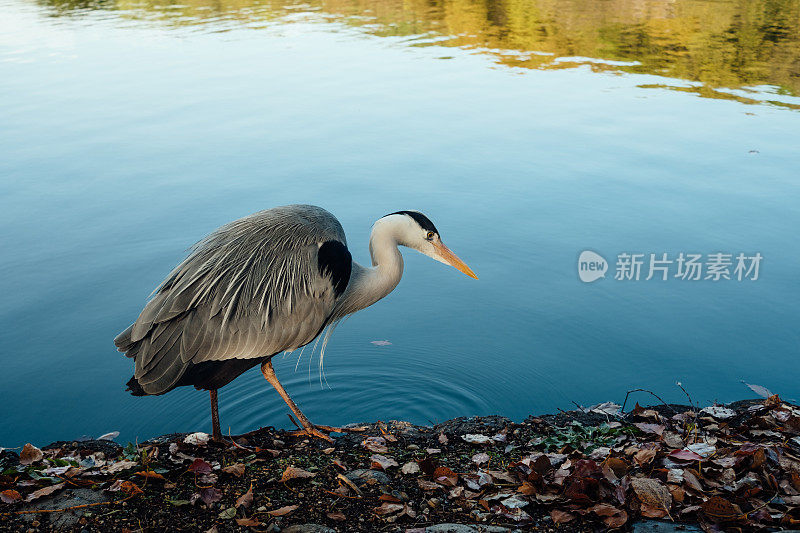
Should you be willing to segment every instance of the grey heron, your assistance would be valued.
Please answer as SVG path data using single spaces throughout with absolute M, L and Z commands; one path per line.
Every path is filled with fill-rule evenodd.
M 277 390 L 308 435 L 330 440 L 328 433 L 343 429 L 311 424 L 278 381 L 271 360 L 278 353 L 295 350 L 313 341 L 329 326 L 387 296 L 400 282 L 404 263 L 398 245 L 411 248 L 477 279 L 472 270 L 444 245 L 434 224 L 418 211 L 399 211 L 382 217 L 374 223 L 368 244 L 373 266 L 365 267 L 352 260 L 341 223 L 323 208 L 307 205 L 290 205 L 261 211 L 224 225 L 196 244 L 184 261 L 177 266 L 155 290 L 134 323 L 114 339 L 118 350 L 134 360 L 134 374 L 126 385 L 134 396 L 162 395 L 178 387 L 190 385 L 210 392 L 213 439 L 221 440 L 218 411 L 217 390 L 258 364 L 266 380 Z

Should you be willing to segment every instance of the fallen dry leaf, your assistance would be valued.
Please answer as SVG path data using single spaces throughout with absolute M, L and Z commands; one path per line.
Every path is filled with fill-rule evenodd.
M 550 513 L 551 517 L 555 524 L 559 525 L 567 523 L 573 521 L 577 516 L 573 514 L 565 511 L 554 509 Z
M 299 505 L 288 505 L 290 506 L 285 506 L 271 511 L 267 511 L 267 513 L 273 516 L 278 517 L 287 515 L 299 508 Z
M 19 456 L 19 460 L 20 464 L 25 465 L 29 465 L 36 462 L 40 461 L 43 457 L 43 452 L 38 448 L 29 443 L 26 443 L 21 451 Z
M 407 475 L 417 473 L 420 471 L 420 467 L 418 463 L 414 461 L 411 461 L 404 464 L 401 469 L 402 473 Z
M 245 527 L 256 527 L 262 524 L 260 522 L 257 518 L 252 518 L 238 518 L 234 521 L 236 521 L 237 525 Z
M 701 507 L 704 513 L 710 518 L 716 521 L 729 521 L 738 519 L 742 514 L 741 510 L 738 505 L 734 504 L 723 498 L 718 496 L 713 496 L 701 504 Z
M 292 466 L 288 466 L 284 471 L 281 477 L 280 481 L 285 482 L 294 479 L 301 479 L 312 478 L 316 476 L 316 473 L 309 472 L 305 470 Z
M 668 489 L 657 480 L 649 478 L 632 478 L 631 485 L 642 503 L 648 506 L 668 512 L 672 504 L 672 497 Z
M 683 463 L 689 463 L 701 460 L 704 458 L 697 453 L 691 450 L 687 449 L 681 449 L 679 450 L 675 450 L 669 453 L 667 457 L 674 462 Z
M 456 485 L 458 480 L 458 475 L 449 468 L 445 467 L 439 467 L 434 470 L 433 477 L 435 481 L 443 485 L 447 486 L 452 487 Z
M 613 529 L 620 528 L 627 522 L 628 516 L 625 510 L 620 509 L 608 504 L 598 504 L 588 509 L 602 518 L 606 526 Z
M 642 449 L 635 453 L 633 459 L 640 467 L 653 461 L 657 454 L 657 451 L 654 449 Z
M 38 489 L 33 492 L 26 497 L 26 502 L 30 502 L 42 497 L 50 495 L 64 487 L 66 483 L 62 483 L 56 484 Z
M 187 470 L 194 473 L 199 474 L 206 474 L 212 472 L 212 466 L 204 460 L 197 458 L 193 462 L 188 468 Z
M 241 477 L 245 472 L 246 468 L 244 464 L 240 463 L 235 463 L 235 464 L 227 466 L 221 469 L 224 472 L 233 475 L 237 477 Z
M 23 498 L 18 491 L 11 489 L 0 492 L 0 499 L 5 503 L 15 503 Z
M 165 480 L 164 476 L 160 474 L 153 471 L 146 470 L 144 471 L 136 472 L 136 476 L 137 475 L 150 479 L 152 479 Z
M 191 445 L 200 446 L 206 446 L 210 438 L 208 434 L 201 432 L 197 432 L 187 435 L 184 439 L 184 443 Z
M 222 494 L 220 490 L 213 487 L 207 487 L 205 488 L 201 488 L 199 492 L 199 498 L 207 505 L 221 500 Z
M 372 464 L 371 462 L 373 468 L 378 468 L 382 470 L 386 470 L 391 467 L 395 467 L 399 466 L 397 462 L 392 458 L 382 455 L 378 454 L 374 454 L 370 457 Z
M 489 455 L 483 452 L 479 452 L 472 456 L 471 461 L 478 466 L 488 463 L 490 459 Z
M 134 461 L 122 460 L 124 461 L 119 461 L 105 467 L 104 470 L 106 472 L 112 474 L 116 473 L 138 466 L 138 463 Z
M 388 453 L 388 448 L 386 445 L 386 439 L 382 437 L 367 437 L 362 443 L 363 447 L 372 452 L 381 454 Z
M 236 508 L 243 507 L 248 508 L 252 505 L 253 501 L 253 487 L 251 483 L 249 488 L 247 492 L 237 498 L 235 505 Z
M 385 502 L 380 506 L 372 509 L 375 514 L 382 515 L 390 514 L 402 510 L 404 506 L 401 504 Z

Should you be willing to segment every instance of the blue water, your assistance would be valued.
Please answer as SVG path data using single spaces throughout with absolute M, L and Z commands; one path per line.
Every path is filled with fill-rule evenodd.
M 644 386 L 672 402 L 686 399 L 674 383 L 679 380 L 697 402 L 730 401 L 753 395 L 739 380 L 760 384 L 789 398 L 798 398 L 798 284 L 800 209 L 800 112 L 790 108 L 701 97 L 689 92 L 639 86 L 685 84 L 653 74 L 597 70 L 583 64 L 563 69 L 520 69 L 497 64 L 495 57 L 462 47 L 410 46 L 406 37 L 379 36 L 314 12 L 255 24 L 228 18 L 202 25 L 174 25 L 115 11 L 84 9 L 61 18 L 46 4 L 0 0 L 0 364 L 0 445 L 9 447 L 121 430 L 120 441 L 142 440 L 164 432 L 209 430 L 208 395 L 186 387 L 161 397 L 135 398 L 123 392 L 133 364 L 115 350 L 111 339 L 135 319 L 148 295 L 193 243 L 224 222 L 276 205 L 304 202 L 324 206 L 342 221 L 354 259 L 367 264 L 370 225 L 384 214 L 403 209 L 420 209 L 436 223 L 445 242 L 477 272 L 479 282 L 408 250 L 404 279 L 389 297 L 338 327 L 324 357 L 328 388 L 320 385 L 316 356 L 309 367 L 310 352 L 275 358 L 277 374 L 312 421 L 328 424 L 395 418 L 424 424 L 463 415 L 501 414 L 512 418 L 623 398 L 626 390 Z M 758 281 L 614 281 L 612 264 L 619 252 L 682 252 L 763 254 Z M 265 425 L 289 426 L 285 405 L 254 368 L 220 392 L 223 431 L 243 432 Z M 576 257 L 584 249 L 596 250 L 612 262 L 610 276 L 590 284 L 578 280 Z

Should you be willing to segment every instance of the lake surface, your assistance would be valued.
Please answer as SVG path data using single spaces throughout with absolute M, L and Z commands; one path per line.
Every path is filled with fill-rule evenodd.
M 367 240 L 373 220 L 400 209 L 420 209 L 437 224 L 445 242 L 477 272 L 479 282 L 407 250 L 405 277 L 391 296 L 340 325 L 326 349 L 326 386 L 320 386 L 316 355 L 276 357 L 276 372 L 312 421 L 328 424 L 395 418 L 424 424 L 463 415 L 501 414 L 513 418 L 623 398 L 628 388 L 647 387 L 668 401 L 685 401 L 677 381 L 701 404 L 753 396 L 740 380 L 761 385 L 788 398 L 800 398 L 798 313 L 800 247 L 800 0 L 765 1 L 345 0 L 276 3 L 241 0 L 166 2 L 51 0 L 0 0 L 0 392 L 0 447 L 120 431 L 123 443 L 172 431 L 209 430 L 208 394 L 185 387 L 161 397 L 133 398 L 123 391 L 133 365 L 113 348 L 112 338 L 134 320 L 151 291 L 194 243 L 217 226 L 255 211 L 288 203 L 321 204 L 340 218 L 355 260 L 368 264 Z M 614 280 L 619 253 L 681 253 L 762 255 L 758 279 L 726 280 L 645 279 Z M 283 403 L 255 368 L 220 391 L 222 430 L 239 433 L 265 425 L 290 426 Z M 578 279 L 578 256 L 586 249 L 608 260 L 606 278 L 587 284 Z

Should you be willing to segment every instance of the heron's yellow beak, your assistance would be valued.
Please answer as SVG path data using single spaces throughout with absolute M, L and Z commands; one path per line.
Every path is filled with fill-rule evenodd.
M 434 245 L 442 261 L 443 262 L 452 266 L 467 275 L 475 279 L 478 279 L 477 275 L 455 254 L 446 246 L 440 242 L 436 242 Z

